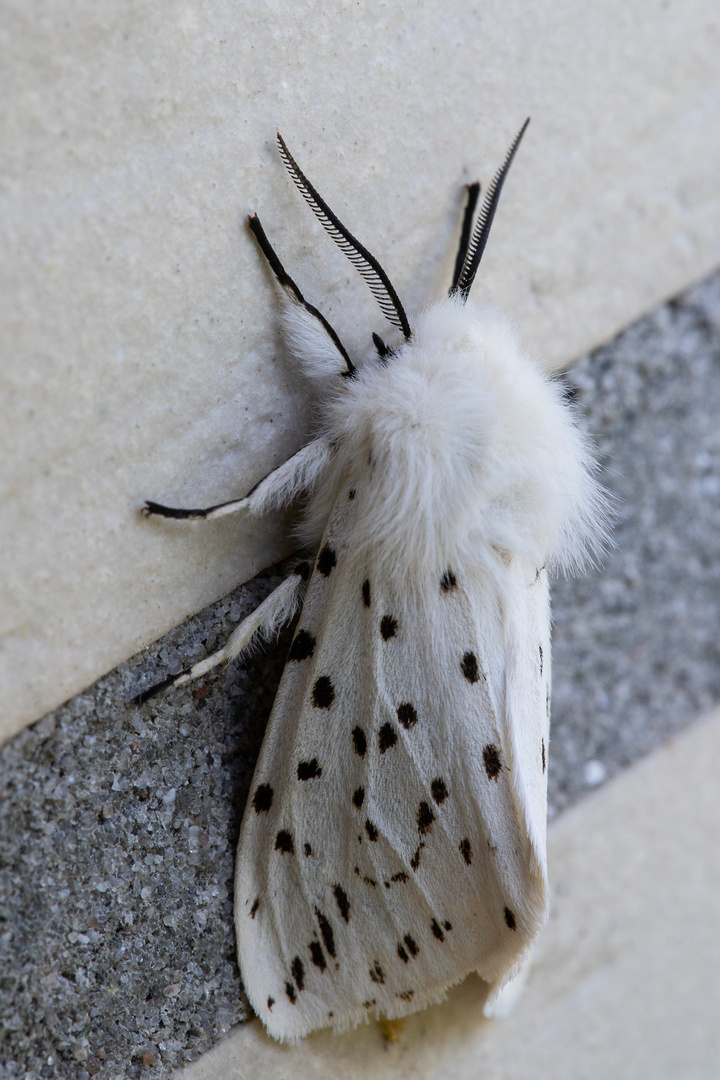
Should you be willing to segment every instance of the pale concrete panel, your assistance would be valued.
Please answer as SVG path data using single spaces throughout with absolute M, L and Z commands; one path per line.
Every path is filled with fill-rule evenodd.
M 277 125 L 330 202 L 383 261 L 410 309 L 444 287 L 451 266 L 462 182 L 478 176 L 487 182 L 524 115 L 534 119 L 509 182 L 476 293 L 514 315 L 531 346 L 559 366 L 720 262 L 720 72 L 716 7 L 708 0 L 668 5 L 661 0 L 580 4 L 565 0 L 368 4 L 184 2 L 126 7 L 80 0 L 72 6 L 7 1 L 0 29 L 0 87 L 6 104 L 1 129 L 4 258 L 0 270 L 0 325 L 3 331 L 0 523 L 0 679 L 3 687 L 2 736 L 43 713 L 285 551 L 282 529 L 229 520 L 205 528 L 150 524 L 135 515 L 143 497 L 206 504 L 237 496 L 308 437 L 312 416 L 303 387 L 279 348 L 270 281 L 241 219 L 256 208 L 299 281 L 356 349 L 383 323 L 372 300 L 292 191 L 271 142 Z
M 293 1047 L 274 1043 L 255 1020 L 176 1076 L 178 1080 L 331 1080 L 475 1080 L 609 1080 L 710 1080 L 720 1074 L 720 935 L 720 815 L 718 811 L 717 763 L 720 758 L 720 713 L 715 713 L 561 817 L 549 830 L 549 860 L 554 896 L 550 923 L 541 938 L 523 997 L 508 1020 L 488 1021 L 481 1016 L 485 985 L 470 977 L 441 1004 L 406 1020 L 397 1044 L 387 1045 L 376 1022 L 341 1037 L 322 1032 Z

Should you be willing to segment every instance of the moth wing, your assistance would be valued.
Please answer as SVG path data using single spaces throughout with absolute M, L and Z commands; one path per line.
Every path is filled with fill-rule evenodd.
M 536 789 L 517 786 L 516 773 L 529 754 L 530 741 L 518 737 L 506 717 L 507 639 L 498 589 L 481 569 L 451 571 L 409 594 L 405 587 L 393 586 L 369 557 L 364 563 L 333 538 L 332 521 L 311 582 L 263 745 L 240 838 L 236 878 L 236 921 L 241 971 L 250 1002 L 274 1037 L 293 1040 L 323 1025 L 341 1030 L 371 1015 L 403 1016 L 443 997 L 447 988 L 475 968 L 490 983 L 500 983 L 523 958 L 545 919 L 546 887 L 535 839 L 530 838 L 526 808 Z
M 514 569 L 515 585 L 507 614 L 506 720 L 513 761 L 513 781 L 523 812 L 527 831 L 539 872 L 545 877 L 547 870 L 546 847 L 547 799 L 547 761 L 549 737 L 551 686 L 550 605 L 546 570 L 528 571 L 517 565 Z
M 505 606 L 506 625 L 505 736 L 522 826 L 530 844 L 530 860 L 528 871 L 540 887 L 545 899 L 545 919 L 548 901 L 546 836 L 547 828 L 547 776 L 551 691 L 550 607 L 547 573 L 544 567 L 535 571 L 516 562 L 508 573 L 510 579 Z M 484 1011 L 489 1016 L 502 1016 L 511 1011 L 527 976 L 529 953 L 519 964 L 493 983 Z

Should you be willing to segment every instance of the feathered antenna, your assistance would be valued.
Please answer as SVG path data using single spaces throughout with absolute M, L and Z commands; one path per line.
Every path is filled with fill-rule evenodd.
M 280 286 L 284 289 L 294 303 L 304 308 L 323 328 L 346 364 L 346 370 L 341 374 L 352 377 L 355 373 L 356 369 L 335 330 L 321 312 L 307 301 L 297 285 L 285 269 L 271 244 L 257 215 L 248 215 L 247 222 Z
M 488 238 L 504 183 L 517 150 L 530 121 L 528 117 L 513 141 L 500 168 L 493 178 L 488 188 L 479 213 L 461 271 L 450 289 L 450 295 L 458 295 L 466 301 L 475 278 Z
M 479 182 L 476 181 L 466 185 L 466 204 L 464 212 L 460 239 L 450 291 L 450 296 L 455 291 L 465 262 L 470 242 L 474 214 L 481 188 Z
M 304 174 L 289 151 L 282 137 L 278 131 L 277 140 L 280 155 L 294 182 L 322 225 L 365 280 L 378 303 L 386 319 L 402 331 L 408 341 L 411 336 L 411 329 L 403 306 L 389 278 L 377 260 L 349 231 L 331 210 Z

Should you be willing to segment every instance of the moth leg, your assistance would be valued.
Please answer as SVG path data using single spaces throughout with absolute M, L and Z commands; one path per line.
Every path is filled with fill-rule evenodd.
M 474 214 L 480 191 L 480 184 L 476 181 L 466 186 L 467 199 L 463 217 L 460 240 L 454 270 L 452 282 L 449 292 L 451 296 L 456 289 L 466 259 L 470 241 Z
M 140 511 L 145 517 L 158 516 L 168 518 L 194 520 L 214 520 L 245 509 L 253 514 L 259 514 L 271 508 L 287 504 L 299 491 L 310 489 L 331 457 L 331 448 L 326 439 L 319 438 L 304 447 L 280 466 L 260 480 L 245 497 L 202 509 L 189 509 L 170 507 L 151 501 L 146 502 Z
M 310 573 L 309 564 L 300 564 L 293 573 L 260 604 L 248 617 L 243 620 L 230 636 L 224 647 L 185 670 L 154 685 L 132 698 L 130 703 L 141 705 L 157 694 L 173 686 L 181 685 L 204 675 L 219 665 L 226 665 L 242 653 L 257 635 L 266 639 L 272 638 L 295 613 L 301 598 L 302 588 Z

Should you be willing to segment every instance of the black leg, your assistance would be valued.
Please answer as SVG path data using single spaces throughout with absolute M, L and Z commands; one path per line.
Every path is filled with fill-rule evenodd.
M 320 439 L 305 446 L 285 462 L 259 480 L 247 493 L 243 498 L 217 504 L 206 508 L 181 508 L 171 507 L 148 500 L 139 512 L 146 517 L 157 516 L 174 519 L 195 520 L 210 520 L 226 516 L 244 509 L 249 509 L 253 512 L 257 512 L 257 507 L 253 509 L 250 499 L 256 494 L 260 497 L 260 501 L 267 500 L 270 494 L 287 483 L 289 469 L 291 478 L 295 470 L 302 470 L 307 463 L 309 454 L 311 458 L 324 441 Z M 295 480 L 290 479 L 294 490 L 298 490 Z

